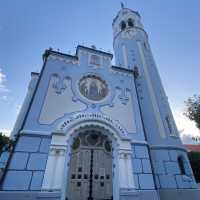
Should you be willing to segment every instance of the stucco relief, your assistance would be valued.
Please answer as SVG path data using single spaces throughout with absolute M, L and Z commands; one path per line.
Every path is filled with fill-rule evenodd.
M 52 54 L 47 58 L 49 59 L 56 60 L 67 63 L 67 64 L 70 63 L 74 65 L 79 65 L 79 61 L 77 59 L 65 56 L 58 55 L 54 55 Z
M 121 91 L 119 95 L 118 96 L 118 97 L 122 104 L 126 105 L 130 99 L 127 94 L 129 90 L 128 88 L 121 88 L 117 87 L 117 89 Z
M 101 108 L 101 111 L 105 114 L 109 116 L 114 119 L 116 119 L 126 128 L 127 132 L 131 133 L 135 133 L 136 132 L 135 115 L 134 117 L 133 107 L 133 103 L 131 93 L 128 89 L 124 89 L 116 88 L 116 94 L 113 100 L 113 106 L 111 107 L 108 105 L 105 106 Z
M 75 102 L 72 100 L 74 95 L 72 91 L 72 83 L 70 78 L 66 78 L 62 79 L 57 75 L 53 75 L 51 78 L 48 89 L 40 115 L 39 119 L 39 123 L 44 124 L 50 124 L 54 122 L 57 119 L 68 113 L 70 113 L 84 110 L 87 106 L 81 102 L 77 101 Z
M 61 78 L 57 75 L 53 75 L 52 80 L 53 78 L 53 82 L 52 87 L 56 90 L 54 91 L 58 94 L 62 94 L 60 93 L 65 92 L 63 91 L 67 88 L 68 80 L 71 80 L 68 78 L 64 78 L 62 81 Z

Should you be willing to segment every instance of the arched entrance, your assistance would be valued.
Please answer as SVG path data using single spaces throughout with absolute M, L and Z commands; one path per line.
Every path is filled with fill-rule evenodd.
M 113 184 L 110 184 L 113 198 L 115 200 L 119 200 L 121 191 L 135 192 L 135 184 L 133 175 L 132 162 L 132 148 L 130 140 L 127 135 L 121 127 L 114 124 L 107 118 L 100 117 L 102 120 L 93 119 L 81 120 L 77 117 L 74 121 L 72 119 L 69 127 L 68 123 L 68 119 L 64 119 L 58 126 L 52 134 L 52 138 L 47 162 L 42 186 L 43 191 L 61 191 L 61 200 L 64 200 L 69 197 L 69 184 L 70 172 L 70 167 L 72 159 L 73 149 L 72 147 L 77 138 L 82 134 L 86 134 L 88 130 L 89 131 L 99 132 L 102 137 L 106 137 L 111 144 L 111 163 L 110 167 L 112 174 L 110 181 Z M 99 115 L 91 115 L 100 118 Z M 91 199 L 92 198 L 96 197 L 91 195 Z M 99 196 L 97 199 L 100 200 Z M 92 186 L 94 187 L 94 183 Z
M 77 137 L 74 138 L 71 148 L 71 155 L 68 174 L 67 186 L 66 199 L 71 200 L 111 200 L 113 195 L 113 187 L 112 176 L 113 172 L 112 168 L 112 141 L 105 135 L 101 131 L 93 129 L 88 129 L 90 130 L 85 130 L 79 133 Z

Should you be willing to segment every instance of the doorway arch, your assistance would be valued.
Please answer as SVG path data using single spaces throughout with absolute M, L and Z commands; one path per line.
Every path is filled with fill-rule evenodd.
M 80 131 L 79 135 L 75 138 L 71 147 L 71 151 L 67 181 L 67 187 L 66 191 L 67 200 L 95 200 L 99 199 L 106 200 L 113 200 L 112 183 L 113 174 L 112 157 L 113 159 L 112 150 L 112 141 L 108 138 L 109 137 L 101 132 L 103 131 L 90 127 L 88 130 Z
M 108 138 L 112 143 L 112 170 L 113 174 L 112 179 L 113 200 L 119 200 L 120 191 L 122 190 L 135 191 L 135 185 L 133 176 L 132 163 L 132 148 L 130 139 L 124 135 L 124 132 L 120 132 L 116 127 L 104 121 L 100 121 L 88 119 L 89 120 L 83 120 L 76 123 L 71 124 L 71 126 L 66 127 L 60 131 L 58 127 L 56 129 L 52 134 L 52 137 L 49 154 L 43 181 L 42 188 L 43 191 L 61 191 L 61 200 L 65 200 L 66 197 L 68 184 L 67 183 L 70 165 L 70 161 L 72 150 L 72 146 L 75 139 L 82 132 L 91 130 L 95 130 L 100 132 Z M 64 118 L 62 124 L 67 120 Z
M 110 157 L 111 164 L 110 162 L 111 169 L 110 173 L 106 174 L 106 170 L 105 168 L 105 174 L 104 179 L 106 179 L 106 175 L 110 175 L 109 176 L 111 191 L 110 199 L 115 199 L 117 200 L 119 197 L 119 190 L 118 171 L 119 173 L 118 166 L 118 149 L 120 145 L 119 142 L 119 135 L 110 127 L 98 122 L 84 122 L 73 127 L 68 133 L 68 137 L 67 141 L 68 145 L 68 149 L 66 161 L 65 177 L 67 177 L 65 183 L 63 190 L 65 190 L 64 195 L 65 193 L 65 198 L 68 196 L 69 180 L 72 176 L 70 169 L 71 157 L 73 153 L 73 145 L 77 138 L 82 134 L 85 136 L 85 139 L 89 137 L 88 135 L 92 134 L 92 132 L 97 133 L 101 136 L 101 140 L 103 138 L 105 142 L 108 141 L 112 144 L 111 148 Z M 97 180 L 95 176 L 96 175 L 98 174 L 93 174 L 92 173 L 93 177 L 89 177 L 95 179 L 97 185 L 98 183 L 100 187 L 105 187 L 101 185 L 103 181 L 102 182 L 99 176 Z M 92 152 L 94 157 L 94 153 L 99 154 L 97 153 L 103 154 L 102 152 L 104 147 L 102 145 L 102 148 L 98 148 L 100 152 Z M 93 195 L 89 195 L 95 200 L 95 195 L 98 195 L 93 193 Z M 104 173 L 104 172 L 101 171 L 100 173 Z M 98 147 L 98 144 L 94 144 L 97 145 Z

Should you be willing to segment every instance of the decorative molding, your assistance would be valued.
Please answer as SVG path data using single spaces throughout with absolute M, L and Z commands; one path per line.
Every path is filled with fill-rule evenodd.
M 51 146 L 50 148 L 49 155 L 58 156 L 64 156 L 66 151 L 66 146 L 65 148 L 61 148 L 61 146 L 60 146 L 54 145 L 56 146 Z
M 38 137 L 38 135 L 47 136 L 45 135 L 49 135 L 52 133 L 49 131 L 39 131 L 29 130 L 23 129 L 24 130 L 20 131 L 20 134 L 23 135 L 32 135 Z
M 118 75 L 122 75 L 120 76 L 132 78 L 133 76 L 133 71 L 125 68 L 114 66 L 112 66 L 111 71 L 110 69 L 111 74 Z
M 128 101 L 130 100 L 128 96 L 127 97 L 127 92 L 130 90 L 127 88 L 123 88 L 117 87 L 117 90 L 118 88 L 121 92 L 119 96 L 118 97 L 122 104 L 127 105 Z
M 127 133 L 124 127 L 121 125 L 120 124 L 118 120 L 115 120 L 111 118 L 110 117 L 103 114 L 97 113 L 90 113 L 80 112 L 82 113 L 77 113 L 67 118 L 62 120 L 63 121 L 59 123 L 55 131 L 56 132 L 66 132 L 69 127 L 73 126 L 73 124 L 76 124 L 81 122 L 82 121 L 87 121 L 91 120 L 103 122 L 110 125 L 111 126 L 116 128 L 123 136 L 127 136 Z
M 59 55 L 52 55 L 52 54 L 48 56 L 48 59 L 56 60 L 64 62 L 68 64 L 69 63 L 70 63 L 74 65 L 79 65 L 80 64 L 78 59 L 72 58 L 66 56 L 66 57 Z
M 40 125 L 48 125 L 53 124 L 57 120 L 58 120 L 67 114 L 70 114 L 76 112 L 82 111 L 86 109 L 86 104 L 80 101 L 74 101 L 75 91 L 74 93 L 73 87 L 73 83 L 71 78 L 67 76 L 63 76 L 61 79 L 57 74 L 53 74 L 53 76 L 50 80 L 49 86 L 45 97 L 43 105 L 41 109 L 38 121 Z
M 147 146 L 148 146 L 150 145 L 146 142 L 148 141 L 142 141 L 136 140 L 132 140 L 131 143 L 132 144 L 134 145 L 135 144 Z
M 68 77 L 66 77 L 62 79 L 58 76 L 57 75 L 53 75 L 55 76 L 51 78 L 55 78 L 55 79 L 52 84 L 52 88 L 56 90 L 54 91 L 58 94 L 61 94 L 65 91 L 68 86 L 68 81 L 71 79 Z
M 119 153 L 118 151 L 119 157 L 121 159 L 131 159 L 133 153 L 131 149 L 119 149 Z

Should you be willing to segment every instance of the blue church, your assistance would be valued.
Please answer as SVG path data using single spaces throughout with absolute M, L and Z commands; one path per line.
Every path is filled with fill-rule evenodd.
M 11 135 L 15 142 L 12 152 L 8 156 L 8 152 L 3 152 L 0 159 L 0 165 L 3 173 L 0 179 L 0 200 L 137 200 L 199 200 L 200 196 L 187 155 L 187 151 L 182 144 L 171 110 L 156 67 L 148 40 L 148 36 L 142 24 L 140 14 L 123 6 L 114 19 L 112 24 L 113 32 L 113 42 L 116 65 L 112 65 L 113 54 L 92 47 L 78 46 L 75 55 L 70 55 L 55 51 L 51 49 L 45 51 L 43 58 L 44 63 L 40 73 L 32 72 L 27 94 Z

